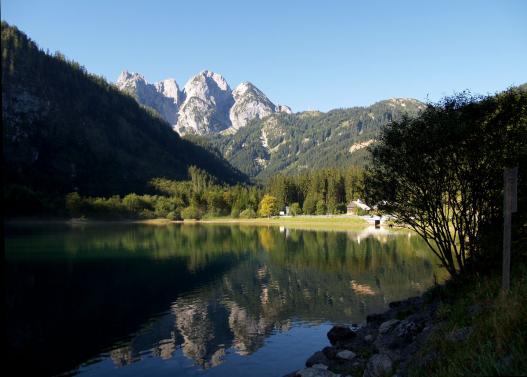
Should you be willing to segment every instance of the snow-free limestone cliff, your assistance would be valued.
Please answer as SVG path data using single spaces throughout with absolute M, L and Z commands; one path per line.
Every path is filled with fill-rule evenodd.
M 249 82 L 243 82 L 232 91 L 226 80 L 219 74 L 209 71 L 205 69 L 190 79 L 181 91 L 175 79 L 168 79 L 150 85 L 142 75 L 136 73 L 122 72 L 116 83 L 117 87 L 133 96 L 140 104 L 153 108 L 180 134 L 195 134 L 204 135 L 222 132 L 233 133 L 245 126 L 253 119 L 261 119 L 276 112 L 293 113 L 288 106 L 273 104 L 262 91 Z

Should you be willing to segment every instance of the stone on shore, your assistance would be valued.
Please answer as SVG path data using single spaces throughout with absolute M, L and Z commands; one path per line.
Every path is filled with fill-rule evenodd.
M 338 358 L 346 360 L 353 360 L 356 356 L 357 355 L 353 352 L 349 350 L 344 350 L 337 353 L 336 356 Z
M 340 375 L 332 372 L 331 371 L 317 368 L 306 368 L 302 370 L 300 370 L 297 374 L 298 376 L 303 377 L 340 377 Z
M 393 320 L 389 320 L 382 323 L 379 328 L 379 332 L 380 334 L 384 334 L 390 331 L 395 325 L 399 323 L 399 320 L 395 319 L 391 319 Z
M 338 343 L 348 341 L 352 339 L 356 336 L 355 332 L 350 329 L 349 327 L 343 326 L 335 326 L 328 332 L 327 336 L 331 344 L 334 345 Z

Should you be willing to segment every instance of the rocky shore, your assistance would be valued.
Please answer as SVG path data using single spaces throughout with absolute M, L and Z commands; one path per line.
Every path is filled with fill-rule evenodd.
M 431 334 L 440 328 L 441 321 L 436 314 L 440 301 L 426 295 L 419 297 L 415 297 L 402 301 L 393 302 L 389 304 L 389 310 L 381 314 L 368 315 L 365 323 L 357 327 L 335 326 L 329 331 L 327 335 L 331 345 L 313 354 L 305 363 L 306 368 L 290 373 L 283 377 L 320 377 L 355 376 L 370 377 L 393 376 L 403 377 L 408 375 L 408 368 L 411 360 L 420 370 L 438 358 L 437 354 L 431 351 L 427 354 L 420 353 L 418 360 L 413 360 L 419 350 L 421 350 Z M 461 341 L 469 335 L 470 329 L 466 328 L 451 334 L 453 341 Z

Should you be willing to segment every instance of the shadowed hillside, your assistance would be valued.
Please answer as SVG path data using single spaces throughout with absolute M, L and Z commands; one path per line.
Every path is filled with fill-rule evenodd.
M 4 148 L 4 178 L 9 187 L 23 186 L 24 190 L 56 195 L 74 191 L 90 195 L 110 195 L 145 191 L 149 180 L 155 177 L 165 177 L 175 179 L 186 179 L 188 167 L 194 165 L 206 170 L 223 182 L 232 183 L 245 180 L 244 176 L 229 165 L 226 161 L 201 147 L 180 138 L 170 127 L 153 112 L 141 107 L 132 97 L 123 94 L 102 78 L 87 73 L 85 68 L 74 62 L 68 60 L 58 52 L 52 55 L 43 51 L 23 33 L 2 21 L 2 115 Z

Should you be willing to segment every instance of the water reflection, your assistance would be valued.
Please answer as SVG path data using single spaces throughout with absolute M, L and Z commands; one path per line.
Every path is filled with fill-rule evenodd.
M 135 225 L 131 226 L 30 229 L 9 229 L 6 238 L 7 275 L 8 335 L 10 359 L 21 368 L 37 368 L 45 374 L 54 374 L 73 369 L 98 356 L 103 360 L 111 360 L 113 367 L 121 367 L 148 358 L 169 360 L 181 357 L 192 361 L 194 368 L 173 367 L 178 375 L 191 374 L 198 370 L 210 370 L 223 363 L 228 367 L 231 354 L 257 359 L 255 351 L 269 346 L 265 342 L 272 334 L 287 333 L 293 328 L 331 323 L 360 323 L 368 313 L 384 310 L 388 302 L 419 294 L 433 283 L 438 271 L 425 245 L 415 236 L 368 229 L 358 232 L 307 231 L 261 227 L 204 225 L 180 225 L 157 227 Z M 83 366 L 80 371 L 97 374 L 102 363 Z

